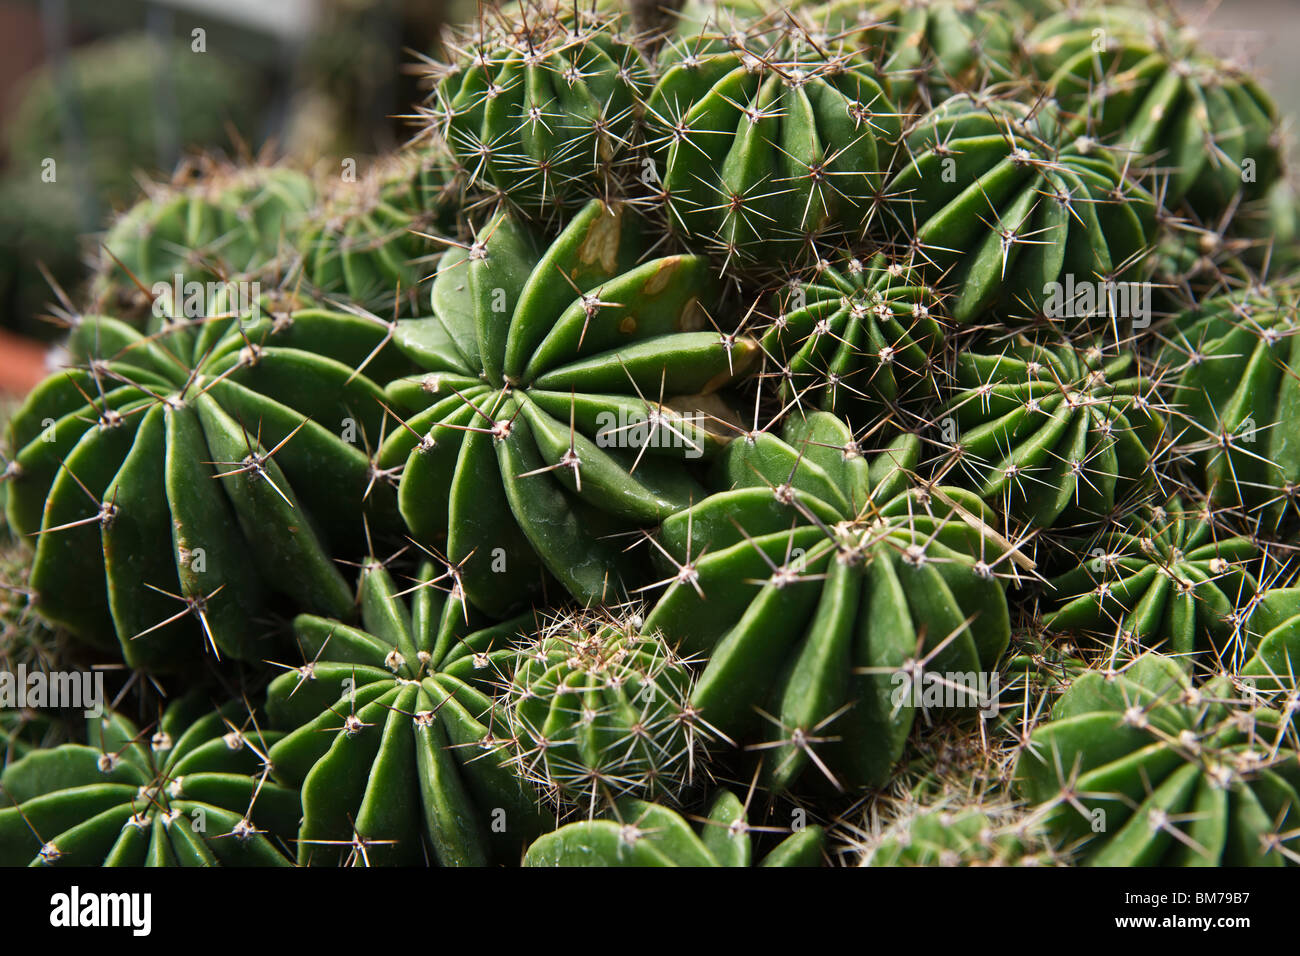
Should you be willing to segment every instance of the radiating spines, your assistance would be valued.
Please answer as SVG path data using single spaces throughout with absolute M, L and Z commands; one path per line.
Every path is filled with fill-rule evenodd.
M 463 186 L 453 163 L 436 147 L 411 147 L 361 173 L 347 166 L 322 188 L 323 200 L 296 238 L 306 292 L 325 302 L 342 302 L 392 315 L 394 311 L 415 316 L 426 310 L 419 300 L 425 295 L 423 287 L 443 246 L 432 238 L 456 238 L 460 228 L 459 207 Z
M 113 223 L 103 238 L 91 290 L 93 310 L 121 316 L 139 326 L 156 329 L 163 311 L 183 309 L 186 284 L 272 282 L 294 266 L 296 237 L 317 199 L 310 177 L 286 166 L 263 165 L 239 168 L 207 158 L 181 168 L 172 184 L 146 186 L 146 195 Z M 182 290 L 179 302 L 173 291 Z
M 1294 736 L 1279 713 L 1237 693 L 1229 676 L 1219 677 L 1201 689 L 1192 687 L 1184 667 L 1170 658 L 1151 653 L 1082 675 L 1054 706 L 1051 720 L 1041 725 L 1025 743 L 1016 770 L 1018 792 L 1030 802 L 1060 848 L 1082 865 L 1139 866 L 1279 866 L 1298 861 L 1295 843 L 1300 802 Z
M 1260 589 L 1261 555 L 1252 540 L 1221 530 L 1214 514 L 1206 506 L 1177 499 L 1149 506 L 1091 539 L 1075 539 L 1073 550 L 1078 566 L 1048 581 L 1050 607 L 1055 608 L 1043 620 L 1047 630 L 1083 633 L 1101 645 L 1100 655 L 1119 649 L 1131 655 L 1141 649 L 1156 649 L 1190 669 L 1207 663 L 1200 655 L 1240 665 L 1254 649 L 1243 615 L 1253 604 Z
M 281 735 L 262 726 L 262 716 L 242 701 L 211 710 L 197 692 L 168 705 L 156 723 L 142 727 L 111 711 L 88 719 L 85 742 L 34 751 L 4 769 L 0 829 L 0 862 L 7 866 L 287 866 L 301 811 L 297 790 L 272 781 L 268 751 Z
M 1145 252 L 1153 211 L 1150 195 L 1128 179 L 1124 163 L 1081 129 L 1067 124 L 1050 102 L 1039 101 L 1028 107 L 1012 99 L 978 94 L 958 94 L 919 118 L 904 136 L 905 150 L 885 191 L 888 206 L 883 225 L 896 241 L 899 255 L 934 283 L 953 289 L 950 309 L 954 322 L 967 323 L 995 309 L 1001 318 L 1063 320 L 1075 318 L 1055 305 L 1065 285 L 1128 283 Z
M 383 430 L 382 390 L 356 369 L 388 341 L 385 324 L 341 313 L 303 310 L 259 319 L 250 311 L 175 321 L 149 337 L 112 318 L 85 317 L 65 346 L 74 365 L 37 387 L 9 425 L 14 465 L 8 470 L 8 513 L 11 526 L 34 539 L 35 554 L 30 584 L 38 610 L 85 642 L 121 653 L 132 666 L 161 671 L 184 669 L 207 653 L 251 659 L 264 658 L 268 638 L 256 623 L 270 593 L 289 597 L 301 607 L 346 617 L 352 608 L 351 590 L 335 567 L 335 557 L 364 549 L 367 529 L 378 538 L 397 533 L 394 488 L 378 480 L 366 443 L 378 444 Z
M 1047 529 L 1062 521 L 1096 522 L 1149 483 L 1170 445 L 1167 400 L 1132 351 L 1097 340 L 1016 337 L 1005 344 L 957 355 L 954 370 L 955 393 L 939 413 L 936 427 L 943 480 L 967 486 L 1019 525 Z
M 1300 385 L 1295 374 L 1300 367 L 1299 294 L 1291 283 L 1253 284 L 1241 290 L 1207 299 L 1174 316 L 1160 331 L 1162 346 L 1156 360 L 1173 384 L 1171 392 L 1182 426 L 1181 444 L 1200 469 L 1203 486 L 1217 506 L 1233 508 L 1268 536 L 1294 524 L 1300 492 L 1300 449 L 1295 436 L 1300 417 Z
M 945 316 L 939 295 L 915 273 L 880 253 L 868 258 L 848 256 L 819 261 L 808 269 L 795 273 L 759 307 L 763 346 L 768 363 L 763 376 L 776 380 L 776 393 L 785 408 L 819 408 L 865 425 L 865 416 L 910 400 L 932 399 L 936 389 L 935 373 L 944 339 Z
M 902 124 L 884 81 L 870 61 L 839 44 L 818 45 L 797 25 L 783 24 L 725 36 L 684 37 L 659 59 L 660 78 L 646 105 L 647 144 L 653 161 L 654 191 L 666 208 L 668 225 L 689 248 L 710 250 L 732 272 L 770 271 L 775 258 L 808 258 L 822 241 L 845 235 L 857 237 L 876 219 L 881 186 Z
M 691 698 L 708 722 L 763 754 L 765 781 L 779 791 L 806 777 L 846 789 L 881 782 L 900 755 L 915 717 L 932 702 L 936 711 L 972 713 L 986 704 L 989 672 L 1008 641 L 1008 615 L 1002 579 L 1016 576 L 1011 545 L 992 530 L 990 513 L 969 493 L 950 487 L 912 484 L 920 442 L 904 434 L 870 459 L 843 422 L 821 412 L 791 417 L 782 438 L 762 432 L 735 440 L 718 464 L 713 486 L 721 490 L 664 522 L 655 545 L 663 560 L 666 589 L 647 618 L 647 626 L 683 643 L 683 650 L 709 656 Z M 953 675 L 949 694 L 935 699 L 932 671 Z
M 582 614 L 575 619 L 563 616 L 516 649 L 515 665 L 504 695 L 515 770 L 564 809 L 576 806 L 589 816 L 625 797 L 661 800 L 669 804 L 684 804 L 693 789 L 707 782 L 709 750 L 719 739 L 690 701 L 694 680 L 691 661 L 684 658 L 657 633 L 644 629 L 640 616 L 616 618 Z
M 1281 137 L 1276 107 L 1259 85 L 1237 65 L 1218 59 L 1201 48 L 1194 33 L 1137 8 L 1118 6 L 1059 13 L 1040 24 L 1025 40 L 1027 54 L 1064 110 L 1086 124 L 1088 133 L 1156 172 L 1164 199 L 1171 207 L 1183 201 L 1205 216 L 1216 216 L 1238 196 L 1260 196 L 1279 177 Z
M 382 467 L 400 469 L 399 503 L 414 537 L 441 546 L 444 534 L 449 559 L 461 568 L 470 603 L 495 613 L 509 613 L 539 595 L 552 580 L 584 604 L 616 603 L 635 582 L 635 560 L 618 537 L 645 528 L 703 496 L 694 462 L 711 459 L 729 436 L 726 388 L 756 365 L 760 349 L 752 337 L 731 331 L 720 308 L 719 282 L 711 262 L 699 255 L 655 256 L 647 223 L 633 208 L 592 200 L 549 242 L 512 214 L 500 213 L 472 241 L 446 252 L 432 287 L 433 318 L 400 322 L 394 340 L 426 373 L 391 383 L 389 407 L 395 417 L 379 457 Z
M 510 672 L 511 648 L 518 633 L 531 627 L 528 617 L 491 625 L 466 606 L 454 568 L 426 558 L 410 582 L 398 582 L 379 559 L 364 561 L 358 586 L 361 626 L 304 614 L 293 621 L 303 663 L 282 663 L 285 670 L 268 688 L 267 714 L 286 733 L 269 751 L 279 780 L 303 790 L 303 825 L 298 835 L 297 858 L 300 863 L 484 865 L 511 861 L 544 828 L 536 794 L 505 764 L 506 727 L 491 698 L 492 687 Z
M 449 45 L 452 62 L 432 67 L 438 83 L 424 108 L 464 172 L 469 189 L 495 196 L 521 215 L 549 223 L 560 222 L 590 198 L 617 199 L 625 190 L 628 177 L 638 174 L 633 149 L 639 140 L 642 103 L 651 85 L 650 68 L 633 40 L 629 19 L 619 11 L 584 11 L 577 18 L 562 4 L 523 5 L 509 16 L 480 21 L 476 32 L 454 38 Z

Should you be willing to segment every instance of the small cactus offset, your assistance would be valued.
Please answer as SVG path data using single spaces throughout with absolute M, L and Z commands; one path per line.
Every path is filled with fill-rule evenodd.
M 1162 7 L 1081 0 L 696 0 L 675 4 L 515 0 L 482 4 L 420 57 L 409 141 L 386 156 L 236 165 L 196 158 L 109 224 L 89 288 L 55 295 L 60 342 L 50 374 L 6 417 L 0 459 L 0 865 L 595 866 L 1216 866 L 1300 864 L 1300 587 L 1296 559 L 1300 490 L 1300 220 L 1278 110 L 1255 77 Z M 107 676 L 116 696 L 80 735 L 73 703 L 17 693 L 23 673 L 41 680 Z
M 683 803 L 691 787 L 703 781 L 711 733 L 690 701 L 692 678 L 691 666 L 656 634 L 642 632 L 639 616 L 623 620 L 559 620 L 516 651 L 516 663 L 504 697 L 515 764 L 521 775 L 561 805 L 574 804 L 593 810 L 623 797 L 661 798 L 670 803 Z

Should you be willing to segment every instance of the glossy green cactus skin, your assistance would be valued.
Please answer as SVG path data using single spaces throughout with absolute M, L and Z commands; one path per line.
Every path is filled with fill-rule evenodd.
M 1286 744 L 1278 713 L 1236 697 L 1227 678 L 1218 678 L 1199 692 L 1192 689 L 1181 663 L 1159 655 L 1147 654 L 1113 674 L 1091 671 L 1078 678 L 1053 708 L 1052 719 L 1036 728 L 1020 755 L 1015 772 L 1020 793 L 1033 804 L 1041 804 L 1046 823 L 1061 846 L 1086 866 L 1282 866 L 1294 852 L 1295 824 L 1300 818 L 1297 753 Z
M 256 660 L 267 655 L 260 629 L 251 626 L 268 591 L 291 597 L 301 607 L 344 616 L 352 607 L 352 591 L 335 567 L 334 556 L 363 549 L 366 516 L 375 534 L 392 533 L 398 523 L 392 488 L 376 481 L 361 439 L 381 434 L 383 392 L 357 369 L 384 341 L 385 328 L 358 318 L 310 309 L 291 313 L 173 321 L 165 331 L 148 338 L 112 318 L 86 318 L 66 344 L 75 366 L 50 377 L 30 395 L 10 424 L 9 521 L 18 533 L 36 536 L 31 585 L 38 611 L 86 642 L 121 653 L 130 666 L 162 671 L 180 668 L 209 652 Z
M 780 744 L 767 752 L 766 771 L 773 787 L 787 787 L 815 762 L 838 783 L 851 786 L 882 782 L 898 758 L 919 707 L 899 679 L 917 659 L 929 655 L 923 669 L 977 675 L 990 670 L 1010 639 L 1006 598 L 993 570 L 1003 551 L 957 514 L 959 508 L 977 525 L 992 517 L 973 495 L 953 488 L 910 489 L 907 474 L 919 455 L 918 440 L 906 434 L 868 464 L 843 423 L 826 413 L 790 418 L 783 440 L 766 433 L 736 440 L 720 463 L 716 484 L 726 489 L 663 522 L 659 543 L 675 569 L 668 589 L 645 621 L 687 652 L 709 655 L 692 698 L 705 720 L 731 737 L 754 732 Z M 772 716 L 770 726 L 759 717 L 758 707 Z
M 1204 469 L 1205 488 L 1215 503 L 1238 508 L 1265 527 L 1276 527 L 1284 518 L 1295 519 L 1300 483 L 1300 353 L 1299 294 L 1292 287 L 1259 287 L 1212 298 L 1174 317 L 1163 334 L 1167 345 L 1157 360 L 1176 380 L 1176 400 L 1189 428 L 1185 443 Z
M 941 437 L 955 463 L 945 471 L 946 480 L 970 486 L 987 502 L 1027 526 L 1047 527 L 1072 519 L 1095 522 L 1149 480 L 1149 465 L 1163 449 L 1165 426 L 1158 391 L 1139 371 L 1132 351 L 1109 355 L 1100 347 L 1017 339 L 996 354 L 960 353 L 953 376 L 959 389 L 939 417 Z
M 683 38 L 661 59 L 663 72 L 646 106 L 647 139 L 653 153 L 658 188 L 665 200 L 669 227 L 693 248 L 711 250 L 731 269 L 771 267 L 773 255 L 807 254 L 811 241 L 845 233 L 857 235 L 874 215 L 874 204 L 900 128 L 899 116 L 871 62 L 835 49 L 819 49 L 796 31 L 782 30 L 724 39 L 708 36 Z
M 274 725 L 290 731 L 270 749 L 277 778 L 302 789 L 303 820 L 298 847 L 299 863 L 416 864 L 432 860 L 443 866 L 485 865 L 516 860 L 526 844 L 543 829 L 535 794 L 505 765 L 504 720 L 494 712 L 490 689 L 508 673 L 516 634 L 532 626 L 530 617 L 476 630 L 477 616 L 466 607 L 453 580 L 425 561 L 409 601 L 380 562 L 365 563 L 360 581 L 361 628 L 306 614 L 295 619 L 294 630 L 308 663 L 279 676 L 269 687 L 267 711 Z
M 504 26 L 489 22 L 483 35 L 453 39 L 460 58 L 439 82 L 429 105 L 449 146 L 466 173 L 471 187 L 499 197 L 525 215 L 551 218 L 557 213 L 576 210 L 590 196 L 609 196 L 618 175 L 618 166 L 630 156 L 642 102 L 650 86 L 649 67 L 627 35 L 625 18 L 617 13 L 596 15 L 593 23 L 575 23 L 570 15 L 537 11 L 532 17 Z
M 137 282 L 152 293 L 157 283 L 173 287 L 178 275 L 186 282 L 258 280 L 288 266 L 297 232 L 315 203 L 315 191 L 309 178 L 295 170 L 279 167 L 253 167 L 242 171 L 219 168 L 206 173 L 200 181 L 174 189 L 159 187 L 118 218 L 102 241 L 106 251 L 92 290 L 98 309 L 113 314 L 143 315 L 149 329 L 159 328 L 152 297 L 140 289 Z
M 918 275 L 878 255 L 865 262 L 855 257 L 836 264 L 822 262 L 774 295 L 771 319 L 761 338 L 763 349 L 777 369 L 766 374 L 779 379 L 779 396 L 784 406 L 811 406 L 852 419 L 909 397 L 928 398 L 934 391 L 934 369 L 944 337 L 937 297 Z
M 1114 8 L 1059 13 L 1040 24 L 1024 41 L 1030 57 L 1064 110 L 1083 119 L 1095 137 L 1157 170 L 1164 202 L 1172 208 L 1184 199 L 1204 217 L 1218 216 L 1238 194 L 1261 195 L 1277 178 L 1280 166 L 1277 109 L 1267 94 L 1245 72 L 1200 50 L 1194 42 L 1143 10 Z
M 1149 197 L 1127 184 L 1115 158 L 1076 128 L 1065 126 L 1049 104 L 1032 109 L 1012 101 L 960 93 L 935 107 L 905 134 L 907 157 L 884 190 L 889 202 L 886 226 L 894 232 L 897 245 L 928 278 L 954 290 L 949 312 L 956 323 L 970 322 L 995 306 L 1006 316 L 1021 318 L 1045 315 L 1052 305 L 1051 283 L 1128 279 L 1146 242 L 1151 210 Z
M 4 809 L 0 809 L 0 865 L 129 866 L 290 866 L 283 851 L 294 838 L 301 810 L 297 791 L 270 782 L 266 751 L 280 736 L 260 729 L 243 704 L 232 704 L 208 712 L 200 694 L 169 705 L 155 728 L 141 728 L 113 712 L 88 721 L 86 745 L 72 744 L 32 752 L 4 769 Z
M 637 632 L 636 622 L 561 622 L 518 650 L 517 663 L 505 696 L 517 772 L 560 803 L 599 808 L 623 797 L 660 798 L 674 804 L 686 796 L 706 758 L 710 735 L 691 706 L 692 668 L 655 634 Z
M 797 12 L 799 19 L 832 36 L 845 36 L 873 53 L 888 81 L 895 100 L 901 105 L 938 103 L 953 94 L 1015 79 L 1014 60 L 1015 43 L 1013 26 L 1001 4 L 966 0 L 873 0 L 837 0 Z
M 535 841 L 523 859 L 525 867 L 747 867 L 755 864 L 745 805 L 734 794 L 724 790 L 715 798 L 706 818 L 699 823 L 697 832 L 675 811 L 659 805 L 637 800 L 620 801 L 613 819 L 607 818 L 571 823 Z M 809 825 L 785 838 L 755 865 L 765 867 L 820 867 L 825 834 L 821 827 Z
M 650 525 L 704 495 L 686 463 L 714 451 L 721 442 L 713 424 L 699 413 L 722 407 L 713 393 L 747 371 L 759 352 L 753 339 L 708 330 L 716 284 L 708 262 L 698 256 L 669 256 L 641 262 L 648 243 L 634 212 L 592 200 L 549 246 L 540 246 L 523 224 L 505 215 L 492 219 L 469 250 L 454 249 L 444 256 L 432 290 L 434 318 L 400 322 L 395 342 L 429 373 L 395 382 L 387 388 L 394 407 L 414 414 L 392 430 L 379 455 L 383 468 L 401 468 L 400 509 L 412 533 L 421 541 L 444 542 L 448 558 L 460 567 L 469 601 L 487 612 L 502 615 L 538 593 L 548 575 L 582 603 L 617 600 L 630 574 L 625 545 L 608 535 Z
M 460 189 L 448 159 L 437 150 L 410 148 L 381 163 L 360 179 L 342 179 L 332 184 L 306 226 L 295 238 L 302 257 L 302 273 L 313 296 L 326 301 L 336 299 L 389 316 L 396 305 L 406 314 L 420 314 L 417 300 L 420 285 L 430 273 L 428 262 L 444 247 L 425 238 L 425 234 L 453 238 L 457 232 L 456 207 Z
M 1238 610 L 1252 600 L 1259 588 L 1254 573 L 1260 553 L 1252 540 L 1220 532 L 1204 508 L 1194 511 L 1177 498 L 1165 506 L 1144 508 L 1138 516 L 1089 541 L 1077 541 L 1078 567 L 1048 582 L 1056 610 L 1044 618 L 1046 628 L 1087 632 L 1103 642 L 1114 641 L 1175 655 L 1191 668 L 1195 652 L 1215 650 L 1225 659 L 1244 660 L 1247 642 Z

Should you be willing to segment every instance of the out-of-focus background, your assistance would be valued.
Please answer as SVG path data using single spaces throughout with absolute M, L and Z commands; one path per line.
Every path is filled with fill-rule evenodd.
M 477 0 L 0 0 L 0 356 L 0 390 L 20 390 L 44 372 L 44 347 L 59 329 L 44 318 L 57 303 L 54 285 L 77 301 L 98 236 L 114 214 L 138 199 L 143 182 L 169 179 L 188 154 L 216 152 L 238 161 L 257 156 L 287 159 L 303 168 L 373 155 L 395 147 L 409 132 L 400 117 L 417 97 L 416 54 L 434 50 L 442 23 L 473 18 Z M 1177 5 L 1214 47 L 1262 73 L 1284 112 L 1300 116 L 1300 0 L 1178 0 Z

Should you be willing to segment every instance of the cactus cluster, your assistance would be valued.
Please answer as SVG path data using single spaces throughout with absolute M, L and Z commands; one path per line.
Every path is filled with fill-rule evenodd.
M 332 182 L 284 165 L 218 169 L 155 191 L 112 227 L 94 302 L 68 311 L 63 363 L 8 422 L 4 467 L 7 524 L 33 564 L 0 592 L 0 666 L 116 667 L 115 696 L 82 732 L 68 713 L 1 712 L 0 862 L 642 866 L 1217 864 L 1300 862 L 1295 729 L 1300 613 L 1294 558 L 1300 482 L 1296 243 L 1276 111 L 1257 82 L 1159 13 L 1052 1 L 691 2 L 662 30 L 606 6 L 527 1 L 483 10 L 425 61 L 427 98 L 410 110 L 411 143 Z M 161 680 L 191 692 L 164 706 Z

